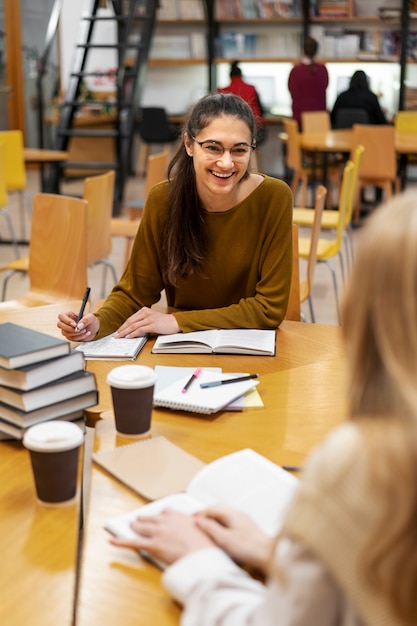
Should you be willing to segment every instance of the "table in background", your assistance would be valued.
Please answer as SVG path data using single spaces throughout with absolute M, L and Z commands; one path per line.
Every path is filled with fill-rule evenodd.
M 48 149 L 28 148 L 24 148 L 24 159 L 26 164 L 35 164 L 39 165 L 40 173 L 40 188 L 43 193 L 46 189 L 46 178 L 45 165 L 49 165 L 54 164 L 59 167 L 68 159 L 69 153 L 65 151 L 52 150 Z M 59 189 L 53 191 L 59 194 Z
M 77 558 L 79 546 L 80 514 L 80 492 L 75 503 L 61 508 L 48 508 L 37 503 L 30 462 L 29 454 L 20 441 L 0 441 L 0 543 L 1 547 L 0 602 L 0 624 L 18 626 L 69 626 L 73 624 L 74 601 L 77 577 Z M 73 302 L 13 311 L 0 309 L 0 323 L 9 321 L 60 336 L 56 324 L 57 312 L 80 305 Z
M 258 389 L 265 407 L 239 413 L 226 411 L 214 416 L 207 416 L 153 409 L 152 436 L 161 435 L 206 462 L 241 448 L 251 447 L 278 464 L 302 464 L 306 456 L 331 428 L 346 416 L 345 394 L 345 364 L 340 328 L 285 321 L 277 334 L 277 355 L 273 357 L 210 355 L 152 355 L 150 351 L 153 341 L 149 341 L 137 359 L 138 363 L 149 365 L 211 366 L 221 366 L 224 371 L 260 372 L 260 382 Z M 145 501 L 94 464 L 92 468 L 89 505 L 84 537 L 77 614 L 77 626 L 101 626 L 105 624 L 121 623 L 125 626 L 178 626 L 180 611 L 160 584 L 161 572 L 131 551 L 118 549 L 111 545 L 104 525 L 107 519 L 140 506 Z M 89 361 L 88 369 L 95 372 L 100 390 L 100 408 L 104 411 L 102 420 L 98 420 L 95 427 L 95 450 L 105 450 L 129 442 L 115 433 L 111 410 L 111 395 L 105 380 L 108 371 L 117 364 L 109 362 Z M 157 467 L 149 469 L 156 473 Z

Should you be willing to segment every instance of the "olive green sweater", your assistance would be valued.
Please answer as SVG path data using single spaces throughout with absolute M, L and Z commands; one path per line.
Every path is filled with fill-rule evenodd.
M 169 182 L 160 183 L 151 190 L 134 244 L 130 260 L 120 280 L 97 313 L 100 323 L 98 338 L 113 332 L 131 315 L 144 306 L 151 306 L 160 300 L 162 289 L 166 292 L 167 304 L 176 310 L 175 316 L 182 332 L 218 328 L 276 328 L 285 317 L 289 294 L 292 270 L 292 194 L 285 182 L 264 175 L 264 181 L 244 200 L 226 212 L 205 212 L 209 251 L 202 268 L 205 277 L 193 275 L 178 279 L 176 287 L 165 283 L 161 271 L 164 262 L 162 234 L 168 208 Z

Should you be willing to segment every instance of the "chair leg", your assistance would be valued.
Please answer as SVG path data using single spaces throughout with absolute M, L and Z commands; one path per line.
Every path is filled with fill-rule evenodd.
M 113 265 L 109 260 L 110 259 L 102 259 L 99 263 L 103 265 L 102 283 L 101 292 L 101 297 L 104 298 L 105 296 L 105 286 L 107 275 L 107 271 L 109 268 L 112 273 L 114 283 L 115 285 L 118 281 L 116 271 Z
M 2 293 L 1 301 L 4 302 L 6 299 L 6 293 L 9 280 L 11 279 L 14 274 L 19 273 L 15 270 L 11 270 L 6 273 L 6 274 L 3 280 Z
M 332 275 L 336 301 L 337 313 L 338 317 L 339 325 L 341 324 L 341 320 L 339 302 L 339 298 L 337 280 L 335 269 L 331 262 L 327 259 L 323 259 L 324 263 L 325 262 L 329 269 Z
M 311 322 L 314 323 L 315 323 L 315 317 L 314 312 L 312 298 L 310 294 L 308 297 L 308 302 L 310 314 Z
M 20 258 L 20 253 L 17 240 L 14 229 L 10 214 L 8 212 L 6 209 L 0 209 L 0 216 L 3 216 L 6 220 L 9 231 L 10 238 L 14 248 L 16 260 Z

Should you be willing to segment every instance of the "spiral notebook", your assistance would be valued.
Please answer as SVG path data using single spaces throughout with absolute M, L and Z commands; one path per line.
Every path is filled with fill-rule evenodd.
M 182 389 L 189 379 L 189 375 L 155 393 L 153 402 L 154 406 L 206 414 L 210 414 L 217 413 L 238 398 L 242 396 L 255 387 L 259 381 L 251 380 L 239 382 L 208 388 L 201 388 L 199 384 L 207 382 L 232 378 L 230 374 L 220 374 L 209 370 L 203 369 L 200 377 L 188 388 L 186 393 L 182 393 Z

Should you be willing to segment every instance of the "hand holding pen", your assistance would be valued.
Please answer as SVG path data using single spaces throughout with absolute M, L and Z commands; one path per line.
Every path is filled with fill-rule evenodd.
M 91 288 L 87 287 L 85 292 L 84 295 L 80 309 L 78 314 L 76 322 L 75 331 L 78 332 L 79 330 L 78 325 L 82 318 L 83 317 L 87 302 L 90 294 Z

